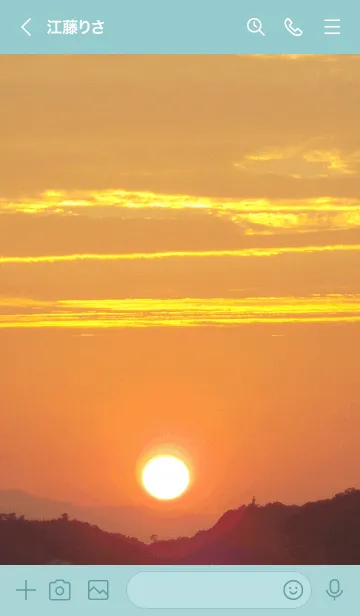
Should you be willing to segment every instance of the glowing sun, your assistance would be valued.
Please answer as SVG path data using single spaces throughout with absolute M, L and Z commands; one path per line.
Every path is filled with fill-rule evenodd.
M 155 498 L 163 500 L 169 500 L 177 498 L 185 492 L 190 483 L 190 473 L 189 469 L 183 461 L 175 456 L 167 455 L 158 455 L 147 462 L 142 471 L 142 482 L 145 489 L 149 494 Z

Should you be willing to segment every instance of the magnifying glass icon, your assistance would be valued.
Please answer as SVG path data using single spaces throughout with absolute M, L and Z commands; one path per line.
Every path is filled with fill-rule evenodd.
M 260 19 L 256 18 L 253 17 L 248 20 L 247 24 L 247 28 L 249 32 L 254 33 L 259 33 L 263 36 L 265 36 L 264 32 L 262 30 L 262 23 Z

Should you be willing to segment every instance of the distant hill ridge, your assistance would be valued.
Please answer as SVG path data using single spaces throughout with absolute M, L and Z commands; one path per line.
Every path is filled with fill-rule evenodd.
M 51 520 L 28 520 L 13 513 L 0 513 L 0 564 L 40 564 L 64 562 L 74 564 L 206 564 L 228 565 L 235 564 L 287 564 L 291 565 L 312 564 L 360 564 L 360 490 L 350 488 L 330 499 L 291 506 L 275 503 L 259 506 L 255 502 L 227 512 L 208 530 L 201 531 L 190 537 L 181 537 L 175 540 L 159 541 L 154 535 L 152 545 L 147 545 L 134 538 L 116 533 L 106 532 L 91 524 L 70 519 L 66 513 L 59 518 Z
M 197 515 L 177 510 L 173 508 L 162 514 L 154 508 L 147 507 L 90 505 L 86 506 L 76 505 L 71 502 L 63 502 L 39 497 L 20 490 L 0 490 L 0 512 L 10 513 L 15 511 L 18 515 L 23 515 L 28 519 L 42 519 L 46 520 L 60 517 L 63 512 L 67 512 L 71 519 L 84 520 L 105 530 L 130 536 L 135 536 L 143 541 L 147 542 L 151 533 L 156 534 L 165 539 L 177 536 L 179 527 L 183 529 L 183 534 L 192 535 L 201 528 L 208 528 L 214 524 L 218 516 L 207 512 Z

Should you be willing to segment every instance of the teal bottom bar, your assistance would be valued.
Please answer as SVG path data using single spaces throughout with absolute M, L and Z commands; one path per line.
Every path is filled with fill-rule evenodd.
M 192 616 L 206 609 L 216 616 L 237 609 L 243 614 L 263 614 L 271 610 L 272 616 L 283 615 L 289 610 L 297 609 L 305 616 L 317 616 L 325 614 L 353 615 L 358 613 L 360 601 L 359 594 L 360 566 L 259 567 L 245 567 L 231 566 L 227 567 L 199 566 L 175 567 L 155 566 L 51 566 L 0 566 L 0 583 L 1 613 L 19 616 L 50 616 L 59 612 L 71 616 L 82 614 L 123 615 L 141 613 L 150 609 L 152 614 L 178 614 L 185 613 Z

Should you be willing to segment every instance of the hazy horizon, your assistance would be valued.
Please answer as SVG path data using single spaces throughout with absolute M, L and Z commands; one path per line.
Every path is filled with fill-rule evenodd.
M 67 502 L 45 499 L 38 495 L 28 493 L 21 490 L 0 490 L 0 514 L 14 514 L 18 517 L 24 515 L 27 520 L 48 520 L 55 519 L 67 514 L 70 520 L 74 519 L 79 521 L 96 525 L 102 530 L 136 538 L 146 543 L 151 543 L 151 536 L 156 535 L 158 540 L 167 540 L 182 537 L 192 537 L 200 531 L 207 530 L 213 527 L 224 515 L 250 505 L 251 503 L 241 503 L 229 510 L 216 513 L 206 511 L 195 516 L 190 511 L 185 513 L 173 506 L 163 511 L 149 505 L 144 507 L 98 504 L 79 505 L 75 502 Z M 284 506 L 301 506 L 310 503 L 306 502 L 291 503 L 281 502 Z M 262 502 L 254 497 L 257 506 L 266 506 L 272 503 Z M 331 494 L 326 498 L 310 502 L 319 502 L 333 498 L 336 494 Z M 342 493 L 350 488 L 346 488 Z

